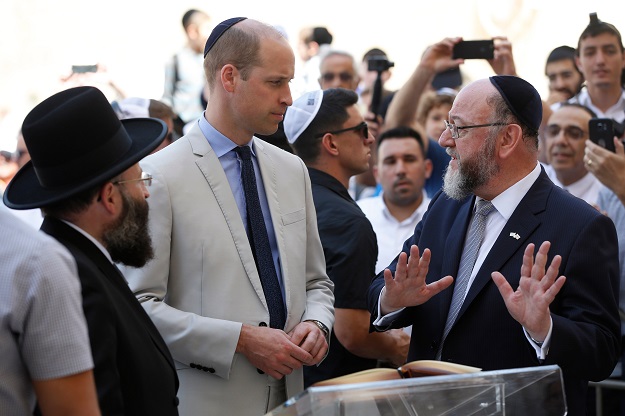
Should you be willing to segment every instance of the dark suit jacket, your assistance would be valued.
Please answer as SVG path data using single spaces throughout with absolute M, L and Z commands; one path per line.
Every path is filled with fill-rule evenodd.
M 491 278 L 491 272 L 499 270 L 516 290 L 519 282 L 523 253 L 528 243 L 534 243 L 537 249 L 543 241 L 550 241 L 549 262 L 557 253 L 563 257 L 559 273 L 568 279 L 550 307 L 553 325 L 550 349 L 543 364 L 558 364 L 563 371 L 569 414 L 584 414 L 587 381 L 604 379 L 609 376 L 617 361 L 620 349 L 618 302 L 618 244 L 613 222 L 585 202 L 554 186 L 543 171 L 512 214 L 485 260 L 468 292 L 457 319 L 444 344 L 442 360 L 474 366 L 489 370 L 536 366 L 540 364 L 520 325 L 508 313 L 500 293 Z M 411 245 L 416 244 L 420 249 L 431 248 L 432 257 L 427 278 L 428 283 L 449 275 L 456 277 L 465 237 L 475 196 L 459 202 L 451 199 L 441 192 L 433 200 L 413 236 L 406 241 L 402 250 L 408 253 Z M 413 326 L 408 361 L 419 359 L 434 359 L 441 339 L 453 292 L 453 285 L 422 305 L 405 309 L 391 327 Z M 379 274 L 370 287 L 368 300 L 373 319 L 377 318 L 377 302 L 385 280 Z M 397 258 L 390 267 L 394 274 Z M 518 233 L 519 239 L 512 237 L 511 233 Z
M 82 288 L 83 306 L 87 322 L 95 368 L 94 372 L 99 402 L 103 415 L 177 415 L 177 397 L 178 381 L 172 358 L 166 345 L 154 325 L 129 288 L 121 273 L 91 241 L 70 226 L 54 218 L 46 217 L 41 228 L 68 248 L 76 260 Z

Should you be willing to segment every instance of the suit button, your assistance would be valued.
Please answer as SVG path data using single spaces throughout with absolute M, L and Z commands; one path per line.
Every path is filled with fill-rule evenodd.
M 208 372 L 211 373 L 215 373 L 215 369 L 213 368 L 208 368 Z
M 207 367 L 203 367 L 201 368 L 204 372 L 208 372 L 209 370 L 209 368 Z
M 267 323 L 263 322 L 260 322 L 259 325 L 261 327 L 266 327 L 268 326 Z
M 190 367 L 195 369 L 196 368 L 196 364 L 192 363 L 190 363 L 189 367 L 190 365 Z
M 262 375 L 263 374 L 265 374 L 262 370 L 258 369 L 257 368 L 257 372 Z

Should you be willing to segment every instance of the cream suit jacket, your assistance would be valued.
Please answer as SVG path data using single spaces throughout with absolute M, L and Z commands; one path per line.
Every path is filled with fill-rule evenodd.
M 125 268 L 124 272 L 133 291 L 163 336 L 175 360 L 180 380 L 180 415 L 264 415 L 270 377 L 260 373 L 243 355 L 234 353 L 242 324 L 263 326 L 269 323 L 269 314 L 248 238 L 228 181 L 219 161 L 197 124 L 187 135 L 141 162 L 143 170 L 152 174 L 154 179 L 149 191 L 150 227 L 156 257 L 142 269 Z M 307 169 L 301 159 L 254 137 L 254 143 L 275 230 L 279 250 L 287 314 L 286 333 L 303 320 L 319 320 L 331 329 L 334 322 L 333 284 L 326 274 L 324 256 L 317 229 L 316 216 Z M 286 377 L 287 398 L 304 390 L 301 369 Z

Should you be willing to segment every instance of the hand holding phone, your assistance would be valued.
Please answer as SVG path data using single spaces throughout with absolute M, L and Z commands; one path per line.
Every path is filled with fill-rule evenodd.
M 490 40 L 481 40 L 461 41 L 453 46 L 452 59 L 494 59 L 494 42 L 491 38 Z
M 614 140 L 615 134 L 613 120 L 609 118 L 593 118 L 589 120 L 589 137 L 592 142 L 610 151 L 615 152 Z

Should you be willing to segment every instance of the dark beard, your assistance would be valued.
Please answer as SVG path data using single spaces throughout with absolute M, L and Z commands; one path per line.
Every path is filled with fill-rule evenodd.
M 152 243 L 148 227 L 148 220 L 149 210 L 147 201 L 143 200 L 135 200 L 122 191 L 121 193 L 123 200 L 123 209 L 121 214 L 117 221 L 108 228 L 104 233 L 103 240 L 114 262 L 137 268 L 142 267 L 150 260 L 154 257 Z

